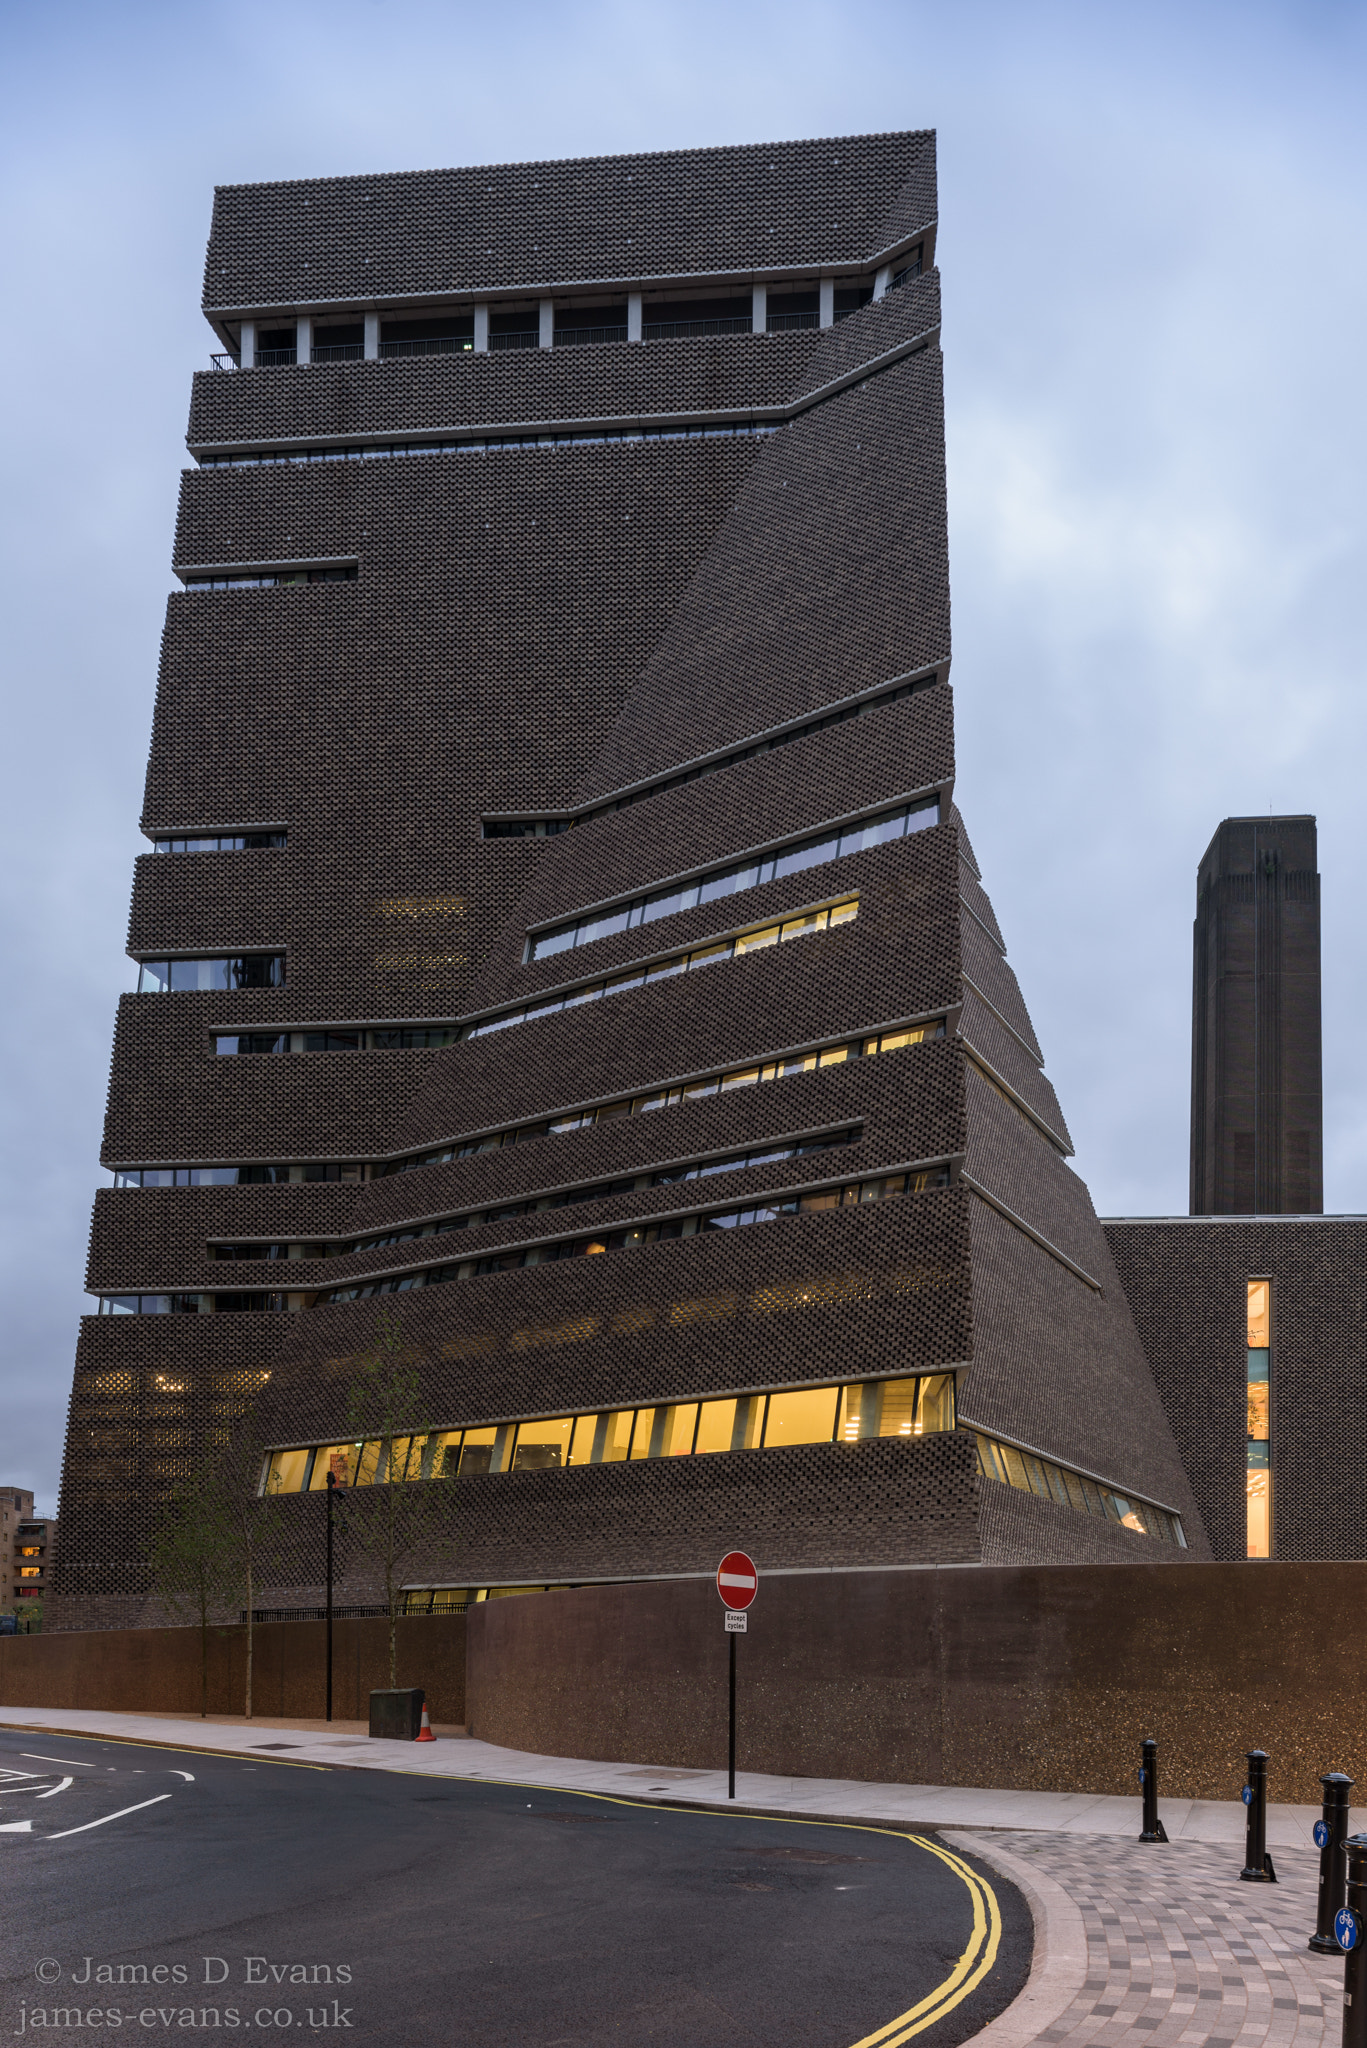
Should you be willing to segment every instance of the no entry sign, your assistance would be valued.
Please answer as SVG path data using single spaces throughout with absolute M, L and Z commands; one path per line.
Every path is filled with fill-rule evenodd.
M 755 1599 L 758 1588 L 758 1572 L 753 1560 L 743 1552 L 736 1551 L 727 1554 L 719 1565 L 716 1577 L 717 1591 L 725 1607 L 733 1611 L 745 1611 Z

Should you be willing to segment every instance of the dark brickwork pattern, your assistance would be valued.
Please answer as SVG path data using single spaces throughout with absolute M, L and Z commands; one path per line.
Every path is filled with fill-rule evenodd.
M 183 487 L 176 558 L 214 563 L 355 556 L 356 583 L 171 598 L 153 733 L 144 823 L 185 832 L 259 821 L 289 827 L 281 852 L 143 858 L 135 876 L 131 942 L 146 955 L 284 948 L 287 986 L 227 995 L 130 996 L 120 1004 L 104 1150 L 111 1163 L 374 1160 L 940 1014 L 949 1038 L 389 1178 L 346 1183 L 106 1192 L 96 1203 L 89 1279 L 104 1292 L 322 1287 L 570 1230 L 963 1155 L 986 1187 L 1103 1284 L 1101 1296 L 964 1186 L 302 1312 L 87 1319 L 80 1338 L 64 1479 L 58 1627 L 127 1619 L 146 1597 L 146 1545 L 158 1504 L 254 1397 L 268 1442 L 326 1441 L 343 1430 L 348 1379 L 386 1312 L 418 1366 L 435 1426 L 969 1367 L 964 1402 L 976 1421 L 1173 1506 L 1200 1528 L 1085 1191 L 1030 1119 L 985 1081 L 952 1031 L 1067 1138 L 959 820 L 534 965 L 523 960 L 528 927 L 953 779 L 941 366 L 936 283 L 925 277 L 822 334 L 703 347 L 547 351 L 531 365 L 446 360 L 225 378 L 243 437 L 379 430 L 394 394 L 473 416 L 471 395 L 564 418 L 586 400 L 693 404 L 718 365 L 815 403 L 772 437 L 193 472 Z M 739 1515 L 790 1565 L 971 1562 L 981 1554 L 972 1444 L 965 1436 L 500 1476 L 459 1493 L 471 1580 L 704 1569 Z M 526 167 L 499 186 L 519 225 L 489 237 L 509 281 L 544 253 L 549 274 L 588 276 L 636 216 L 600 195 L 650 165 L 651 264 L 827 260 L 825 156 L 845 155 L 862 212 L 839 211 L 841 248 L 876 254 L 881 236 L 934 213 L 930 138 L 909 136 L 558 168 L 543 208 Z M 323 293 L 378 267 L 372 289 L 447 290 L 470 253 L 478 172 L 221 192 L 209 265 L 220 301 L 287 290 Z M 853 894 L 858 918 L 836 929 L 433 1052 L 216 1057 L 210 1028 L 458 1016 Z M 858 1131 L 840 1151 L 487 1225 L 423 1245 L 288 1263 L 211 1261 L 211 1238 L 357 1236 L 700 1155 L 840 1126 Z M 564 807 L 658 774 L 930 667 L 940 680 L 898 703 L 549 839 L 483 840 L 481 813 Z M 994 1506 L 996 1554 L 1091 1557 L 1100 1539 L 1085 1517 L 1031 1513 Z M 313 1507 L 291 1503 L 299 1547 L 275 1593 L 317 1585 Z M 965 990 L 965 968 L 1011 1028 Z
M 1272 1281 L 1271 1452 L 1274 1558 L 1355 1559 L 1364 1553 L 1360 1479 L 1367 1457 L 1367 1219 L 1327 1217 L 1323 1219 L 1116 1220 L 1104 1226 L 1147 1357 L 1218 1559 L 1242 1558 L 1246 1553 L 1246 1282 L 1253 1277 Z

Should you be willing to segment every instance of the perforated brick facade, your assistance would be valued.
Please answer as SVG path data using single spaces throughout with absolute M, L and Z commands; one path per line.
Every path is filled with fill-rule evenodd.
M 1271 1280 L 1271 1392 L 1272 1556 L 1286 1560 L 1359 1559 L 1366 1549 L 1361 1478 L 1367 1457 L 1367 1220 L 1358 1217 L 1141 1219 L 1106 1221 L 1105 1230 L 1157 1385 L 1217 1557 L 1232 1560 L 1246 1555 L 1247 1281 Z
M 529 297 L 829 281 L 877 297 L 823 329 L 251 369 L 196 379 L 191 447 L 309 459 L 186 472 L 174 556 L 186 570 L 351 562 L 354 581 L 186 592 L 169 600 L 142 823 L 149 835 L 283 828 L 285 847 L 145 856 L 135 873 L 129 948 L 140 959 L 283 953 L 283 986 L 125 997 L 117 1021 L 104 1157 L 119 1172 L 293 1167 L 283 1184 L 119 1186 L 96 1198 L 88 1283 L 103 1296 L 216 1298 L 216 1313 L 89 1317 L 80 1338 L 67 1453 L 57 1625 L 106 1625 L 154 1613 L 145 1561 L 151 1517 L 202 1449 L 253 1404 L 268 1443 L 324 1443 L 342 1432 L 351 1363 L 392 1313 L 441 1429 L 952 1370 L 962 1419 L 1182 1516 L 1192 1556 L 1205 1538 L 1087 1192 L 1065 1164 L 1069 1137 L 952 794 L 954 768 L 938 287 L 933 270 L 889 288 L 898 254 L 934 248 L 933 137 L 918 135 L 220 191 L 206 272 L 206 308 L 221 325 Z M 791 1568 L 1183 1553 L 980 1478 L 967 1432 L 491 1475 L 449 1483 L 462 1582 L 512 1583 L 703 1571 L 732 1540 Z M 841 901 L 859 905 L 844 924 L 435 1050 L 220 1054 L 214 1035 L 477 1018 Z M 940 1183 L 917 1193 L 332 1305 L 322 1295 L 441 1259 L 512 1255 L 540 1242 L 929 1164 Z M 528 932 L 912 800 L 940 798 L 942 822 L 530 963 Z M 485 817 L 563 814 L 907 681 L 912 693 L 548 837 L 484 837 Z M 582 1110 L 836 1046 L 842 1061 L 552 1135 L 544 1125 Z M 262 1604 L 307 1604 L 319 1595 L 317 1496 L 283 1502 L 292 1552 Z M 823 1133 L 844 1134 L 823 1153 L 731 1168 L 685 1186 L 645 1184 L 657 1169 Z M 353 1251 L 348 1241 L 477 1211 L 458 1238 Z M 518 1143 L 389 1174 L 387 1166 L 516 1126 Z M 944 1034 L 865 1058 L 867 1037 L 920 1019 Z M 556 442 L 585 420 L 634 422 L 649 439 Z M 287 1289 L 293 1313 L 226 1309 L 224 1293 Z M 221 1240 L 296 1246 L 290 1260 L 210 1255 Z M 491 427 L 547 435 L 547 445 L 464 450 Z M 451 439 L 438 453 L 355 452 L 426 433 Z M 568 1206 L 496 1219 L 497 1207 L 570 1193 Z M 338 1597 L 374 1596 L 357 1565 Z

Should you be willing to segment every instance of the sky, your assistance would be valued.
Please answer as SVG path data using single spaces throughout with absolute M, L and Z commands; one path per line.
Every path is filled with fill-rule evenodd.
M 434 4 L 434 0 L 236 0 L 234 5 L 0 3 L 0 224 L 9 283 L 0 327 L 5 791 L 0 889 L 7 971 L 0 1040 L 0 1482 L 35 1488 L 40 1511 L 54 1511 L 93 1197 L 116 999 L 134 980 L 124 946 L 191 374 L 216 346 L 197 308 L 213 184 L 922 127 L 938 129 L 959 800 L 1100 1214 L 1184 1213 L 1187 1199 L 1191 928 L 1196 864 L 1222 816 L 1277 811 L 1317 813 L 1323 881 L 1326 1209 L 1367 1213 L 1367 1071 L 1358 1055 L 1367 991 L 1361 910 L 1367 710 L 1362 686 L 1367 10 L 1360 4 L 1036 4 L 1036 0 L 823 4 Z

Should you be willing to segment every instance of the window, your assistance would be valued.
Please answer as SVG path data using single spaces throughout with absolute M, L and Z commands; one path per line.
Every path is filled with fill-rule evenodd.
M 227 991 L 284 986 L 286 961 L 284 954 L 245 954 L 232 956 L 197 959 L 141 960 L 137 992 Z
M 518 434 L 475 439 L 352 445 L 301 450 L 229 453 L 199 457 L 198 466 L 205 469 L 269 466 L 302 466 L 314 463 L 448 455 L 479 456 L 498 451 L 535 452 L 620 443 L 649 443 L 724 438 L 767 438 L 781 429 L 771 424 L 730 423 L 707 426 L 590 430 L 575 432 Z M 539 333 L 534 330 L 519 334 L 512 344 L 490 335 L 490 347 L 539 345 Z
M 1267 1559 L 1271 1557 L 1270 1382 L 1270 1281 L 1261 1278 L 1246 1282 L 1247 1353 L 1246 1488 L 1246 1555 L 1252 1559 Z
M 208 577 L 190 577 L 185 580 L 184 591 L 189 592 L 259 589 L 354 581 L 358 579 L 359 571 L 356 563 L 280 571 L 261 571 L 245 570 Z
M 1180 1517 L 1161 1507 L 1139 1501 L 1031 1453 L 1025 1453 L 975 1432 L 981 1476 L 1051 1501 L 1060 1506 L 1118 1524 L 1136 1533 L 1186 1549 L 1187 1545 Z M 942 1413 L 943 1395 L 933 1394 L 926 1406 L 927 1415 Z M 948 1399 L 953 1400 L 952 1380 Z M 918 1413 L 923 1403 L 918 1395 Z
M 831 828 L 802 841 L 746 862 L 738 862 L 677 884 L 672 884 L 622 904 L 584 914 L 576 921 L 536 935 L 531 942 L 528 959 L 540 959 L 760 885 L 939 823 L 939 799 L 931 797 L 898 807 L 875 819 L 862 820 L 839 829 Z
M 324 1487 L 330 1469 L 340 1484 L 365 1485 L 430 1477 L 481 1476 L 509 1471 L 560 1470 L 566 1467 L 852 1441 L 860 1437 L 910 1435 L 903 1420 L 920 1413 L 929 1428 L 951 1431 L 956 1427 L 952 1373 L 851 1387 L 837 1385 L 567 1415 L 524 1423 L 497 1423 L 436 1433 L 429 1439 L 396 1439 L 391 1455 L 382 1442 L 277 1450 L 270 1455 L 263 1489 L 269 1492 L 317 1491 Z M 846 1435 L 839 1418 L 862 1412 L 870 1426 Z
M 153 852 L 175 854 L 283 848 L 287 843 L 287 830 L 280 830 L 159 837 L 153 841 Z
M 560 1260 L 652 1246 L 710 1231 L 734 1229 L 947 1187 L 952 1176 L 947 1164 L 802 1193 L 782 1194 L 745 1206 L 710 1212 L 692 1212 L 660 1221 L 608 1228 L 581 1239 L 566 1238 L 367 1281 L 354 1283 L 319 1295 L 316 1305 L 333 1305 L 531 1267 Z
M 214 1034 L 215 1051 L 220 1055 L 277 1055 L 300 1053 L 438 1049 L 457 1042 L 461 1034 L 457 1026 L 379 1027 L 360 1026 L 348 1029 Z
M 686 971 L 715 964 L 816 932 L 832 929 L 854 920 L 858 914 L 857 898 L 724 940 L 710 941 L 686 953 L 655 962 L 646 967 L 627 970 L 466 1027 L 462 1035 L 473 1038 L 527 1022 L 630 989 L 638 988 Z M 627 914 L 624 910 L 601 922 L 594 936 L 603 936 L 627 928 Z

